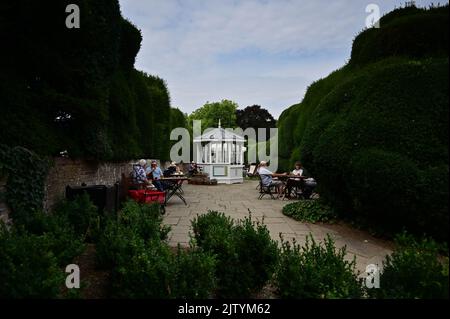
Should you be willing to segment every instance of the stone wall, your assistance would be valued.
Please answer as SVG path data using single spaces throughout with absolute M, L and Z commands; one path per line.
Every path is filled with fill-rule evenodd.
M 54 159 L 54 164 L 48 174 L 45 186 L 45 192 L 44 209 L 49 210 L 56 204 L 58 200 L 64 198 L 66 186 L 80 186 L 85 183 L 87 186 L 98 185 L 112 186 L 117 182 L 121 180 L 122 173 L 128 175 L 132 170 L 132 164 L 137 162 L 137 160 L 122 162 L 102 162 L 82 160 L 76 160 L 60 157 Z M 9 211 L 7 206 L 0 200 L 0 219 L 7 221 Z M 0 178 L 0 193 L 4 188 L 6 181 L 4 178 Z M 169 163 L 162 163 L 162 168 L 167 167 Z
M 78 160 L 73 160 L 65 158 L 55 158 L 54 165 L 49 172 L 46 183 L 46 197 L 44 203 L 45 210 L 51 209 L 56 202 L 65 196 L 65 190 L 67 185 L 72 186 L 82 186 L 83 183 L 88 186 L 97 185 L 102 185 L 111 186 L 121 180 L 122 173 L 128 175 L 132 169 L 132 165 L 135 161 L 113 163 L 107 162 L 103 163 L 94 161 Z

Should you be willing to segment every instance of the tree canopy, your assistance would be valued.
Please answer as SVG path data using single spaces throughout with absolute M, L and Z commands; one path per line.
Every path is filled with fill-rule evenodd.
M 237 122 L 237 126 L 244 130 L 248 128 L 254 128 L 258 134 L 258 128 L 266 128 L 266 137 L 269 138 L 269 128 L 276 128 L 276 121 L 273 117 L 269 112 L 269 111 L 265 109 L 258 105 L 252 105 L 254 106 L 249 106 L 242 110 L 237 110 L 236 112 Z
M 196 110 L 188 116 L 189 126 L 192 127 L 193 120 L 202 120 L 202 130 L 205 130 L 207 128 L 212 128 L 217 127 L 220 119 L 222 127 L 227 128 L 233 128 L 237 126 L 236 119 L 236 111 L 238 107 L 238 104 L 232 101 L 224 99 L 223 101 L 217 102 L 207 103 L 202 107 Z

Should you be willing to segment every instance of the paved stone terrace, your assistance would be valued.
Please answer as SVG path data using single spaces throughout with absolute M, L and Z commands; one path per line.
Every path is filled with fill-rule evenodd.
M 329 233 L 335 241 L 337 247 L 347 246 L 348 258 L 356 257 L 358 270 L 363 272 L 368 264 L 374 263 L 381 266 L 381 262 L 387 254 L 391 253 L 391 244 L 375 238 L 364 232 L 355 230 L 345 225 L 330 225 L 302 223 L 294 220 L 282 214 L 282 207 L 292 201 L 272 200 L 269 196 L 265 196 L 262 200 L 258 200 L 257 181 L 246 181 L 242 184 L 209 186 L 183 184 L 184 196 L 188 204 L 184 205 L 182 201 L 174 196 L 168 204 L 164 218 L 164 223 L 170 225 L 172 229 L 169 235 L 169 244 L 175 246 L 179 243 L 183 246 L 189 246 L 189 232 L 191 232 L 191 220 L 201 214 L 206 214 L 210 209 L 222 212 L 234 219 L 244 219 L 251 210 L 253 220 L 261 220 L 264 216 L 264 222 L 267 226 L 273 239 L 279 240 L 280 232 L 286 240 L 296 239 L 299 244 L 305 243 L 305 236 L 311 233 L 316 241 L 322 241 Z

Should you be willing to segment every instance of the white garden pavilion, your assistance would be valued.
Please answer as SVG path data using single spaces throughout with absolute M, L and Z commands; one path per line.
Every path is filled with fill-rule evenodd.
M 208 174 L 211 179 L 216 179 L 218 183 L 229 184 L 242 183 L 243 181 L 244 154 L 246 150 L 244 146 L 245 138 L 222 128 L 219 121 L 219 127 L 211 130 L 198 137 L 194 138 L 194 147 L 196 158 L 196 162 L 203 170 L 203 172 Z

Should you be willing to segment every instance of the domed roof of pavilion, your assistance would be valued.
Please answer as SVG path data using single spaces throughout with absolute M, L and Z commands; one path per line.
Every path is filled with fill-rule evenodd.
M 237 142 L 245 142 L 245 138 L 237 134 L 230 130 L 227 130 L 221 127 L 220 122 L 218 128 L 215 128 L 206 132 L 202 135 L 194 138 L 194 142 L 209 142 L 213 141 L 230 142 L 236 141 Z

